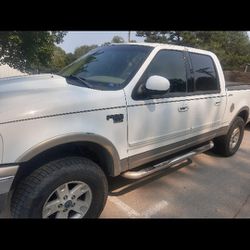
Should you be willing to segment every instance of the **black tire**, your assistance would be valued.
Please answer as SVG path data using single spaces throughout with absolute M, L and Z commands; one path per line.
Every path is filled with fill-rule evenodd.
M 214 139 L 214 147 L 212 150 L 214 153 L 219 154 L 223 156 L 227 157 L 231 156 L 236 153 L 240 146 L 244 135 L 245 122 L 244 121 L 241 117 L 236 117 L 236 118 L 233 122 L 227 134 Z M 232 136 L 233 132 L 237 127 L 240 129 L 240 135 L 238 140 L 236 144 L 232 149 L 230 146 L 230 140 Z
M 36 170 L 31 174 L 21 181 L 14 192 L 11 202 L 11 214 L 13 218 L 42 218 L 42 210 L 45 203 L 52 192 L 61 185 L 67 182 L 74 181 L 83 181 L 90 187 L 92 194 L 92 200 L 89 209 L 83 218 L 95 218 L 99 217 L 106 203 L 108 192 L 108 186 L 106 177 L 101 168 L 95 163 L 88 159 L 80 157 L 67 157 L 65 158 L 59 159 L 46 164 Z

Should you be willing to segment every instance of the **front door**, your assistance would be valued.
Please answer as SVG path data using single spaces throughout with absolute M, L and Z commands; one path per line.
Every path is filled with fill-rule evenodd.
M 128 109 L 128 149 L 129 157 L 144 152 L 148 152 L 150 157 L 150 151 L 171 144 L 187 139 L 190 133 L 191 121 L 189 118 L 189 110 L 185 100 L 187 92 L 187 75 L 186 60 L 183 52 L 174 50 L 160 50 L 152 60 L 135 87 L 132 93 L 126 93 Z M 166 92 L 159 95 L 149 92 L 145 89 L 145 85 L 148 78 L 153 75 L 157 75 L 167 78 L 170 82 L 170 89 Z

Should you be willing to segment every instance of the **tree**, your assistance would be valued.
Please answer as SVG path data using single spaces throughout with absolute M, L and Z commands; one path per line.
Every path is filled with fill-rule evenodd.
M 54 50 L 55 44 L 58 44 L 62 42 L 66 32 L 54 31 L 53 32 L 47 31 L 36 31 L 32 32 L 22 31 L 15 31 L 11 32 L 0 32 L 0 64 L 6 64 L 21 71 L 33 71 L 42 67 L 47 67 L 51 62 Z
M 123 40 L 125 39 L 119 36 L 114 36 L 111 41 L 111 43 L 124 43 L 125 41 Z
M 67 65 L 67 57 L 65 51 L 59 47 L 55 47 L 53 54 L 52 59 L 50 66 L 50 70 L 54 73 L 58 72 L 59 71 Z
M 136 36 L 145 37 L 145 40 L 143 41 L 148 42 L 161 43 L 165 43 L 169 42 L 168 39 L 167 33 L 169 32 L 161 31 L 163 32 L 153 31 L 137 31 Z
M 68 65 L 77 59 L 73 53 L 67 53 L 66 56 L 66 65 Z
M 83 46 L 76 48 L 74 52 L 74 55 L 76 59 L 84 55 L 90 51 L 91 50 L 97 47 L 97 45 L 89 45 L 91 46 L 87 45 L 83 45 Z
M 236 31 L 192 31 L 194 32 L 186 31 L 163 31 L 159 32 L 155 31 L 140 31 L 135 35 L 145 37 L 145 42 L 157 42 L 174 44 L 193 47 L 212 51 L 218 56 L 224 69 L 229 70 L 236 69 L 238 70 L 246 64 L 250 62 L 250 43 L 249 38 L 246 32 Z

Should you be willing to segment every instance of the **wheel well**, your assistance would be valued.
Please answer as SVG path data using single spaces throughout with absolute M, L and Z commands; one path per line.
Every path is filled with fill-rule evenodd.
M 242 110 L 237 116 L 241 117 L 244 121 L 246 123 L 247 123 L 249 114 L 250 113 L 246 110 Z
M 20 166 L 16 175 L 11 189 L 13 190 L 20 181 L 24 178 L 43 165 L 49 162 L 63 157 L 72 156 L 80 156 L 85 157 L 91 160 L 100 166 L 104 172 L 106 176 L 113 175 L 114 163 L 113 159 L 110 153 L 104 148 L 98 144 L 93 142 L 77 142 L 75 143 L 69 143 L 57 146 L 47 150 L 37 155 L 30 160 L 26 162 L 20 163 Z

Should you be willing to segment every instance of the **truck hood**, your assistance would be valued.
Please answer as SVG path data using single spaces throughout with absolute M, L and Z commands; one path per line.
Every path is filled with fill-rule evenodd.
M 0 124 L 2 124 L 31 119 L 70 113 L 72 112 L 87 111 L 125 105 L 125 103 L 123 91 L 104 91 L 87 88 L 85 87 L 68 84 L 65 78 L 57 75 L 45 74 L 40 75 L 22 76 L 20 77 L 4 78 L 0 80 Z

